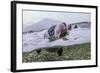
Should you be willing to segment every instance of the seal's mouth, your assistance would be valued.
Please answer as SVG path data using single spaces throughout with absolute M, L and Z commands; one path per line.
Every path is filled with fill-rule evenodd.
M 62 31 L 60 35 L 60 39 L 61 38 L 67 35 L 68 33 L 66 29 Z

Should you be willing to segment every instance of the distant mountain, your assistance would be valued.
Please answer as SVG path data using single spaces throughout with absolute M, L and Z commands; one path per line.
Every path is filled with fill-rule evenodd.
M 59 21 L 51 19 L 45 18 L 47 19 L 42 19 L 42 20 L 36 23 L 26 27 L 27 28 L 23 28 L 23 32 L 32 32 L 39 31 L 50 28 L 53 24 L 54 25 L 62 23 L 62 21 Z
M 32 23 L 34 22 L 28 23 L 32 25 L 26 25 L 24 26 L 23 24 L 23 33 L 30 33 L 28 32 L 32 33 L 30 32 L 36 32 L 48 29 L 49 28 L 54 25 L 60 24 L 64 21 L 59 21 L 51 19 L 46 18 L 44 19 L 43 19 L 40 21 L 36 23 Z M 77 25 L 82 28 L 90 28 L 91 26 L 91 22 L 85 21 L 87 22 L 83 22 L 71 23 L 72 26 Z

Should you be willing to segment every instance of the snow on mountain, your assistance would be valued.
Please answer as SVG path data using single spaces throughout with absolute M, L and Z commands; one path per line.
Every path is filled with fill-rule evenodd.
M 34 23 L 29 23 L 33 25 L 27 26 L 27 28 L 24 28 L 23 31 L 24 32 L 34 31 L 32 32 L 38 31 L 45 30 L 49 28 L 54 25 L 62 23 L 62 21 L 59 21 L 51 19 L 45 18 L 46 19 L 42 19 L 42 20 L 38 22 L 33 24 Z

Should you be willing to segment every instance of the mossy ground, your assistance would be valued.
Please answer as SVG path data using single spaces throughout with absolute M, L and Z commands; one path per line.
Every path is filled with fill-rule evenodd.
M 61 56 L 58 56 L 57 51 L 47 50 L 47 48 L 42 50 L 39 55 L 36 51 L 33 51 L 29 53 L 22 53 L 22 59 L 23 63 L 35 62 L 39 62 L 52 61 L 57 61 L 72 60 L 87 60 L 91 59 L 91 44 L 90 43 L 86 43 L 84 44 L 75 45 L 71 46 L 63 47 L 63 52 Z

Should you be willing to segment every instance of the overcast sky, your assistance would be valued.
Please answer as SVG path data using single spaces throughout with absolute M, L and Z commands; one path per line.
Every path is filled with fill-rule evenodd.
M 82 13 L 68 12 L 52 12 L 38 11 L 23 11 L 23 24 L 26 25 L 32 25 L 30 24 L 35 23 L 43 19 L 48 18 L 56 20 L 65 22 L 69 24 L 70 23 L 81 22 L 86 21 L 90 21 L 91 19 L 91 14 L 89 13 Z

